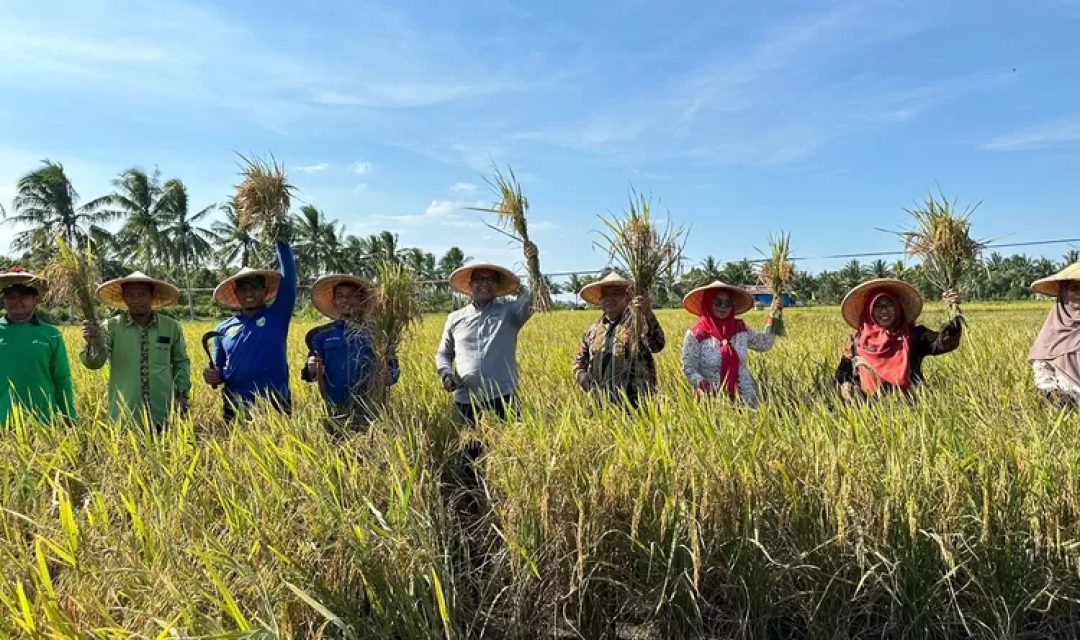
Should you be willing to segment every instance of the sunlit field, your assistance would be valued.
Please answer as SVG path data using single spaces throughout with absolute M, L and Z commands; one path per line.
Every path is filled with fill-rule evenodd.
M 970 305 L 968 333 L 958 353 L 926 361 L 927 384 L 916 403 L 892 400 L 857 409 L 840 405 L 831 380 L 846 329 L 835 308 L 787 310 L 788 336 L 750 362 L 765 397 L 757 413 L 721 401 L 697 402 L 682 378 L 678 353 L 691 317 L 683 311 L 660 311 L 669 344 L 660 357 L 660 397 L 638 414 L 594 406 L 574 384 L 570 369 L 580 336 L 596 312 L 559 312 L 532 318 L 520 340 L 523 419 L 503 424 L 486 422 L 472 434 L 460 434 L 434 370 L 433 355 L 445 316 L 429 316 L 402 352 L 402 382 L 394 388 L 392 411 L 367 434 L 342 434 L 324 425 L 316 388 L 298 380 L 308 321 L 295 323 L 289 340 L 296 412 L 291 420 L 261 412 L 252 423 L 223 428 L 218 393 L 197 382 L 191 416 L 159 437 L 107 422 L 106 372 L 88 372 L 76 362 L 81 340 L 75 328 L 65 329 L 74 367 L 81 420 L 69 428 L 17 423 L 0 437 L 0 637 L 498 638 L 613 637 L 627 633 L 666 638 L 1033 637 L 1080 635 L 1080 418 L 1045 407 L 1032 385 L 1025 357 L 1050 303 L 1003 306 Z M 485 507 L 477 522 L 456 488 L 464 474 L 457 451 L 470 435 L 484 441 Z M 207 362 L 197 340 L 209 323 L 185 327 L 195 378 Z M 934 327 L 946 319 L 945 309 L 931 306 L 922 321 Z M 747 320 L 760 328 L 765 314 L 750 313 Z

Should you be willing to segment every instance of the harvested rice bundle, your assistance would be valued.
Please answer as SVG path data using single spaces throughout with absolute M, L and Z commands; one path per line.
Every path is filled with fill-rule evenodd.
M 988 243 L 982 240 L 975 240 L 970 235 L 971 217 L 979 205 L 971 206 L 957 214 L 955 200 L 951 204 L 943 194 L 939 200 L 930 194 L 922 206 L 912 209 L 905 209 L 915 222 L 914 228 L 896 233 L 903 239 L 906 255 L 921 259 L 923 269 L 929 281 L 944 292 L 949 290 L 958 291 L 967 275 L 975 269 L 981 253 Z M 950 305 L 953 315 L 960 314 L 957 305 Z
M 95 293 L 99 282 L 100 276 L 89 242 L 84 251 L 76 251 L 62 239 L 57 239 L 58 251 L 43 271 L 42 276 L 49 284 L 45 299 L 52 304 L 74 305 L 85 322 L 96 322 L 97 314 L 97 301 Z M 102 345 L 90 344 L 91 350 Z
M 270 161 L 240 156 L 242 181 L 236 187 L 234 202 L 237 209 L 239 226 L 245 230 L 260 230 L 264 240 L 274 240 L 281 236 L 284 232 L 295 187 L 289 183 L 283 167 L 271 156 Z
M 599 217 L 605 228 L 600 234 L 606 246 L 610 262 L 625 273 L 634 283 L 634 295 L 652 295 L 657 284 L 673 273 L 681 263 L 686 233 L 684 228 L 673 226 L 669 218 L 662 228 L 657 227 L 651 216 L 651 197 L 631 190 L 627 211 L 621 216 Z M 631 316 L 631 335 L 639 335 L 645 321 L 635 309 Z M 633 341 L 632 348 L 638 348 L 637 342 Z
M 376 291 L 369 306 L 370 310 L 367 322 L 372 331 L 376 361 L 375 373 L 372 379 L 369 398 L 375 408 L 381 408 L 386 405 L 389 393 L 389 362 L 397 352 L 403 340 L 415 326 L 422 316 L 420 298 L 417 294 L 416 274 L 402 264 L 383 261 L 377 265 Z
M 523 248 L 530 242 L 528 230 L 527 214 L 529 203 L 512 169 L 508 166 L 508 176 L 501 173 L 497 167 L 493 167 L 494 177 L 485 179 L 500 200 L 488 208 L 473 207 L 474 210 L 495 214 L 498 218 L 498 228 L 492 227 L 501 233 L 522 244 Z M 550 310 L 552 306 L 550 291 L 542 274 L 538 255 L 530 255 L 526 251 L 525 258 L 534 308 L 541 313 Z
M 768 235 L 769 252 L 758 273 L 759 283 L 769 289 L 773 296 L 767 328 L 772 333 L 777 336 L 782 336 L 786 334 L 783 318 L 783 310 L 784 306 L 783 297 L 784 293 L 790 291 L 795 277 L 795 267 L 791 259 L 791 252 L 790 233 L 780 233 L 776 235 Z

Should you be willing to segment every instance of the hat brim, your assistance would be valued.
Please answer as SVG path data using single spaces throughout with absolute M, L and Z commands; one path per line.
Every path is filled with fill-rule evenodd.
M 372 283 L 360 277 L 343 274 L 331 274 L 320 278 L 312 285 L 311 296 L 313 305 L 321 314 L 335 321 L 341 317 L 334 304 L 333 297 L 335 288 L 341 284 L 353 284 L 365 292 L 366 300 L 365 306 L 370 308 L 370 299 L 376 288 Z
M 848 325 L 856 329 L 860 328 L 860 321 L 871 296 L 880 292 L 890 293 L 896 297 L 903 308 L 905 320 L 908 324 L 914 323 L 921 314 L 923 306 L 923 300 L 917 289 L 909 283 L 895 279 L 875 279 L 863 283 L 855 287 L 846 295 L 841 304 L 841 313 L 843 318 Z
M 708 285 L 694 289 L 683 297 L 683 308 L 695 316 L 702 315 L 705 296 L 711 291 L 725 291 L 729 293 L 735 303 L 734 310 L 736 315 L 741 315 L 754 307 L 754 298 L 749 292 L 742 288 L 737 286 L 714 282 Z
M 126 304 L 123 300 L 122 291 L 123 285 L 143 283 L 153 285 L 154 297 L 152 304 L 152 309 L 157 310 L 173 305 L 179 300 L 181 294 L 178 288 L 169 283 L 149 277 L 126 277 L 109 281 L 99 286 L 96 292 L 97 296 L 104 304 L 117 309 L 126 309 Z
M 623 288 L 629 292 L 633 290 L 634 284 L 631 280 L 623 280 L 603 281 L 603 280 L 591 283 L 582 288 L 578 295 L 589 304 L 600 306 L 604 288 Z
M 504 296 L 512 294 L 520 288 L 520 278 L 507 268 L 492 264 L 480 263 L 459 268 L 452 273 L 449 279 L 450 285 L 456 291 L 471 296 L 471 281 L 473 272 L 477 270 L 487 270 L 497 272 L 500 276 L 499 286 L 496 292 L 495 296 Z
M 1040 294 L 1051 297 L 1059 297 L 1062 284 L 1072 281 L 1080 281 L 1080 261 L 1067 267 L 1056 274 L 1036 281 L 1031 286 L 1033 291 Z
M 45 280 L 33 274 L 27 273 L 6 273 L 0 275 L 0 292 L 10 287 L 20 285 L 34 288 L 40 296 L 45 293 L 47 289 L 47 284 Z
M 234 310 L 242 308 L 235 291 L 237 281 L 247 278 L 262 276 L 266 281 L 267 293 L 265 303 L 270 304 L 275 300 L 279 290 L 281 279 L 281 274 L 275 271 L 267 270 L 256 270 L 252 269 L 242 271 L 220 283 L 213 292 L 213 297 L 220 305 Z

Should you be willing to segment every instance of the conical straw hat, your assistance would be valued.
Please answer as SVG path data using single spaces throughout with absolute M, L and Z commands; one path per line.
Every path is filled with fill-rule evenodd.
M 122 296 L 122 288 L 124 284 L 135 283 L 144 283 L 153 285 L 154 298 L 152 304 L 152 309 L 157 310 L 174 304 L 180 297 L 180 290 L 172 284 L 148 276 L 141 272 L 137 271 L 125 277 L 114 279 L 104 283 L 97 288 L 97 297 L 105 304 L 116 309 L 126 309 Z
M 233 309 L 240 309 L 241 306 L 237 297 L 235 287 L 237 281 L 244 278 L 261 276 L 265 278 L 267 291 L 266 300 L 267 304 L 271 303 L 276 297 L 280 286 L 281 274 L 272 270 L 260 270 L 244 267 L 239 272 L 223 281 L 216 287 L 213 293 L 213 297 L 220 305 Z
M 904 281 L 888 278 L 868 280 L 852 289 L 845 297 L 841 304 L 841 314 L 847 324 L 853 328 L 859 329 L 862 314 L 871 297 L 880 292 L 886 292 L 895 296 L 903 308 L 905 320 L 908 324 L 914 323 L 921 313 L 923 305 L 922 297 L 914 286 Z
M 1036 281 L 1032 285 L 1032 289 L 1037 293 L 1052 297 L 1058 297 L 1063 282 L 1074 281 L 1080 281 L 1080 261 L 1065 268 L 1056 274 Z
M 365 297 L 365 304 L 370 305 L 371 295 L 374 291 L 374 285 L 365 279 L 355 276 L 343 274 L 331 274 L 319 278 L 312 286 L 311 295 L 313 304 L 318 311 L 328 318 L 335 320 L 341 317 L 333 304 L 334 289 L 341 284 L 353 284 L 360 289 Z
M 0 291 L 8 287 L 19 285 L 29 286 L 35 288 L 39 294 L 44 294 L 47 288 L 47 282 L 41 277 L 27 271 L 18 266 L 14 266 L 8 271 L 0 274 Z
M 625 278 L 613 271 L 603 278 L 595 282 L 589 284 L 582 288 L 579 294 L 581 298 L 590 304 L 599 306 L 604 288 L 613 287 L 619 287 L 627 289 L 632 289 L 634 285 L 633 281 Z
M 471 280 L 473 272 L 480 269 L 493 271 L 500 274 L 499 284 L 495 296 L 501 296 L 510 295 L 518 290 L 520 286 L 520 279 L 511 271 L 504 267 L 488 263 L 478 263 L 465 266 L 456 270 L 451 274 L 449 279 L 451 287 L 457 291 L 471 296 Z
M 683 307 L 690 313 L 698 316 L 702 315 L 705 296 L 710 291 L 727 291 L 732 297 L 734 304 L 734 311 L 736 315 L 742 314 L 754 307 L 754 297 L 742 287 L 727 284 L 720 281 L 715 281 L 707 285 L 694 289 L 684 296 Z

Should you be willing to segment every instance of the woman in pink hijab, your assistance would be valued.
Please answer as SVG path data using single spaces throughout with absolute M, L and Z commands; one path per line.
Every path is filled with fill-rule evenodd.
M 1031 287 L 1038 293 L 1056 298 L 1056 304 L 1049 314 L 1028 356 L 1033 368 L 1035 384 L 1046 397 L 1058 404 L 1076 408 L 1080 400 L 1080 261 L 1050 277 L 1037 281 Z

